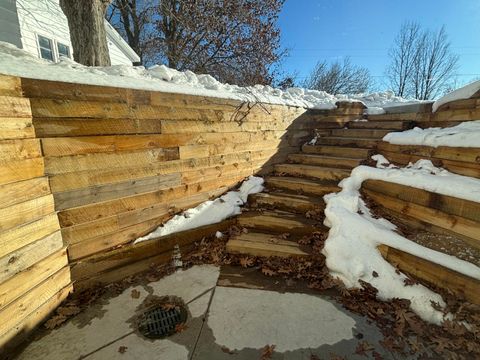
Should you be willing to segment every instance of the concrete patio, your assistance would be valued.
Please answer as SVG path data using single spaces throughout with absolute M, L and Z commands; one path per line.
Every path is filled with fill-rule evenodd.
M 70 320 L 64 325 L 31 342 L 20 355 L 19 359 L 53 360 L 84 359 L 167 359 L 171 360 L 202 359 L 260 359 L 264 346 L 275 345 L 271 359 L 313 359 L 314 355 L 321 359 L 339 356 L 351 359 L 365 359 L 354 352 L 360 341 L 368 341 L 385 360 L 394 357 L 379 345 L 382 336 L 379 330 L 365 319 L 347 311 L 328 297 L 305 292 L 288 290 L 284 292 L 266 290 L 264 286 L 239 282 L 235 285 L 226 280 L 219 279 L 220 268 L 204 265 L 177 272 L 156 282 L 129 288 L 116 297 L 101 299 L 94 305 Z M 135 328 L 133 318 L 146 297 L 172 295 L 182 298 L 188 308 L 188 318 L 185 330 L 166 339 L 152 340 L 142 337 Z M 282 281 L 264 277 L 266 281 L 280 286 Z

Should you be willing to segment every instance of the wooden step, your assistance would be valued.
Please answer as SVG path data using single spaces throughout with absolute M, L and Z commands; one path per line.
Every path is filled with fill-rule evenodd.
M 254 229 L 258 231 L 281 234 L 288 233 L 294 235 L 305 236 L 319 231 L 324 232 L 328 232 L 327 228 L 317 221 L 310 219 L 308 219 L 304 216 L 282 211 L 269 211 L 255 212 L 250 212 L 244 213 L 237 218 L 237 222 L 239 226 Z
M 323 155 L 307 154 L 301 154 L 292 154 L 288 156 L 288 160 L 294 163 L 312 165 L 343 168 L 351 169 L 359 165 L 363 158 L 350 158 L 327 156 Z
M 254 207 L 260 207 L 277 209 L 290 211 L 300 213 L 304 213 L 313 210 L 323 209 L 325 205 L 322 198 L 313 196 L 301 195 L 297 194 L 274 192 L 268 193 L 258 193 L 249 196 L 249 203 Z
M 299 176 L 308 177 L 325 180 L 331 180 L 338 181 L 349 176 L 350 175 L 350 171 L 346 169 L 316 166 L 300 164 L 278 164 L 274 166 L 276 174 L 279 174 L 291 176 Z
M 392 130 L 374 129 L 354 129 L 348 128 L 350 129 L 337 129 L 331 130 L 331 136 L 336 137 L 362 138 L 367 139 L 382 139 L 387 133 L 392 132 Z
M 384 258 L 402 271 L 423 280 L 433 284 L 438 287 L 447 289 L 473 303 L 480 305 L 480 281 L 437 264 L 399 250 L 381 244 L 378 248 Z
M 429 205 L 425 206 L 420 205 L 389 196 L 372 190 L 364 189 L 363 192 L 369 196 L 373 200 L 387 209 L 394 211 L 444 229 L 452 233 L 457 234 L 470 245 L 476 248 L 480 249 L 480 222 L 459 216 L 446 213 L 444 211 L 433 208 Z
M 316 145 L 302 145 L 302 152 L 310 154 L 317 154 L 329 156 L 334 156 L 354 158 L 367 158 L 371 152 L 371 150 L 367 148 L 349 147 L 330 146 Z
M 227 252 L 237 254 L 243 254 L 253 256 L 271 257 L 272 256 L 284 257 L 303 256 L 308 256 L 309 253 L 301 249 L 298 243 L 292 241 L 284 240 L 275 235 L 251 232 L 252 233 L 243 233 L 230 239 L 226 245 Z
M 321 137 L 317 138 L 316 145 L 345 146 L 350 147 L 354 147 L 367 148 L 371 149 L 377 146 L 379 140 L 372 139 L 343 137 L 336 137 L 331 136 L 327 137 Z
M 376 129 L 397 130 L 404 130 L 409 129 L 413 127 L 413 122 L 409 121 L 350 121 L 347 125 L 348 128 L 353 129 Z
M 340 189 L 337 184 L 337 181 L 330 181 L 312 180 L 304 178 L 281 176 L 270 176 L 265 179 L 266 186 L 270 188 L 287 190 L 299 193 L 311 194 L 316 195 L 322 196 L 326 194 L 339 191 Z

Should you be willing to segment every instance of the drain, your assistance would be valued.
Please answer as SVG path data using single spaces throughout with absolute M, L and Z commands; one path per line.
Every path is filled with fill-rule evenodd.
M 138 329 L 141 334 L 148 338 L 157 339 L 166 337 L 174 334 L 176 330 L 176 326 L 185 323 L 187 316 L 187 311 L 182 305 L 174 304 L 160 304 L 144 311 L 138 318 Z

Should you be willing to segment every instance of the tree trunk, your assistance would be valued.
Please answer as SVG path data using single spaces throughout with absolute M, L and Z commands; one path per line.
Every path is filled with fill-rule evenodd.
M 77 62 L 87 66 L 110 66 L 110 60 L 104 21 L 106 10 L 112 0 L 60 0 L 60 5 L 68 20 L 69 27 L 74 59 Z

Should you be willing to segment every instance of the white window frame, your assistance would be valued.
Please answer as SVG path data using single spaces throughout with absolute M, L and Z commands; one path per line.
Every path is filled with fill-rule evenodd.
M 71 47 L 70 45 L 60 41 L 56 41 L 55 39 L 56 49 L 56 50 L 58 54 L 58 58 L 59 60 L 60 56 L 64 56 L 66 55 L 61 54 L 60 53 L 58 48 L 59 44 L 63 45 L 63 46 L 67 47 L 68 51 L 68 56 L 67 54 L 66 57 L 67 57 L 71 59 L 72 57 L 72 52 Z
M 37 48 L 38 56 L 40 58 L 49 61 L 51 60 L 45 59 L 44 59 L 41 54 L 40 40 L 39 37 L 40 36 L 50 40 L 52 45 L 52 52 L 53 62 L 55 63 L 59 62 L 61 56 L 58 51 L 58 45 L 59 43 L 63 45 L 68 47 L 69 51 L 69 58 L 72 59 L 72 49 L 71 44 L 67 42 L 62 40 L 58 40 L 50 35 L 35 32 L 35 36 Z

